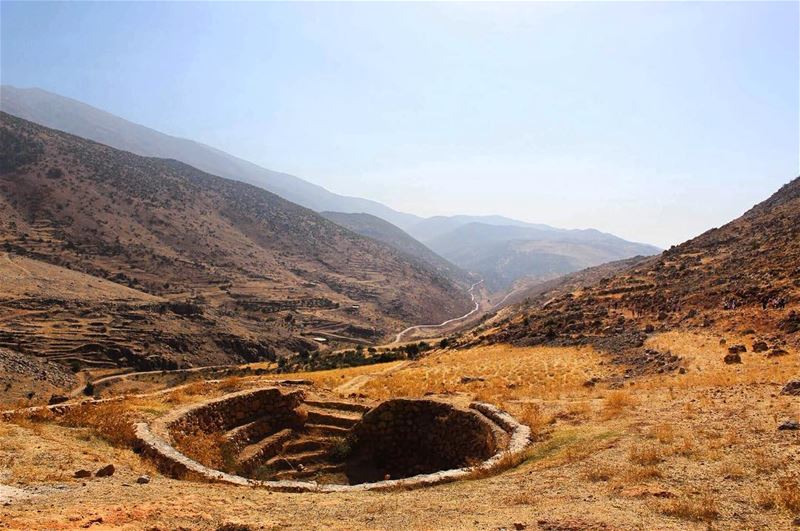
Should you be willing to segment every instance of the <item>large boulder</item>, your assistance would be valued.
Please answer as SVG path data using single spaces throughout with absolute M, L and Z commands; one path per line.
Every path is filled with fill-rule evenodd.
M 739 353 L 730 353 L 726 355 L 725 356 L 723 360 L 725 364 L 740 364 L 743 362 Z
M 800 380 L 792 380 L 787 383 L 782 389 L 781 394 L 783 395 L 787 395 L 800 396 Z

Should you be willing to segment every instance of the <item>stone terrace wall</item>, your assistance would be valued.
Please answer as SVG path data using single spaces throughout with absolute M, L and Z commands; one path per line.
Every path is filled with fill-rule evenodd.
M 353 428 L 352 457 L 347 469 L 355 476 L 350 479 L 358 482 L 381 480 L 388 473 L 393 479 L 458 468 L 479 463 L 493 455 L 498 449 L 492 426 L 485 417 L 475 411 L 459 409 L 451 404 L 430 400 L 395 399 L 384 402 L 363 416 L 363 420 Z
M 205 481 L 219 482 L 235 485 L 265 488 L 276 491 L 299 492 L 353 492 L 373 490 L 389 490 L 419 488 L 469 478 L 476 474 L 484 475 L 501 471 L 524 458 L 524 453 L 531 443 L 529 428 L 519 423 L 509 414 L 491 405 L 474 402 L 469 407 L 478 411 L 507 432 L 510 438 L 507 448 L 501 449 L 489 458 L 473 468 L 461 468 L 446 470 L 429 474 L 423 474 L 403 479 L 392 479 L 353 485 L 339 485 L 321 484 L 311 481 L 261 481 L 233 475 L 209 468 L 187 457 L 174 448 L 146 423 L 137 423 L 136 432 L 138 440 L 137 450 L 154 461 L 161 472 L 175 478 L 199 479 Z
M 227 431 L 265 416 L 272 420 L 277 428 L 290 427 L 302 425 L 303 415 L 295 409 L 302 404 L 304 393 L 299 390 L 284 394 L 277 388 L 266 388 L 253 391 L 245 391 L 233 394 L 177 412 L 164 419 L 163 424 L 170 434 L 205 432 L 209 433 Z

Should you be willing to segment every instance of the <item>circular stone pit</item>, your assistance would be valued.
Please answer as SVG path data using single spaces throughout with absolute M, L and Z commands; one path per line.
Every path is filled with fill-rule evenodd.
M 229 394 L 214 400 L 176 410 L 150 424 L 136 424 L 137 450 L 154 461 L 162 473 L 175 478 L 199 479 L 285 491 L 326 492 L 420 487 L 465 478 L 473 474 L 488 475 L 510 465 L 530 442 L 530 430 L 508 414 L 488 404 L 473 402 L 468 409 L 437 400 L 391 399 L 374 407 L 361 403 L 308 395 L 306 391 L 269 387 Z

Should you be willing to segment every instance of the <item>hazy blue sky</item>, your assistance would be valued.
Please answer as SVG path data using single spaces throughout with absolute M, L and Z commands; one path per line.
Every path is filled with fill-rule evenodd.
M 272 169 L 289 172 L 338 192 L 371 198 L 415 214 L 494 213 L 565 227 L 595 227 L 631 239 L 663 245 L 676 243 L 732 219 L 800 173 L 800 106 L 799 11 L 797 2 L 444 4 L 180 3 L 2 3 L 1 82 L 23 87 L 36 86 L 75 98 L 162 131 L 199 140 Z

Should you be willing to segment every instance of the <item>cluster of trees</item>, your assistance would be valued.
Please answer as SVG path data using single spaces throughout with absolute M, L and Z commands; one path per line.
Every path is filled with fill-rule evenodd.
M 424 340 L 388 349 L 379 350 L 371 346 L 358 345 L 353 349 L 346 350 L 338 353 L 321 356 L 316 353 L 299 353 L 291 357 L 286 357 L 278 359 L 278 372 L 292 372 L 314 370 L 323 370 L 343 368 L 408 359 L 418 359 L 421 354 L 435 347 Z M 445 338 L 438 343 L 439 348 L 445 348 L 450 346 L 450 341 Z

